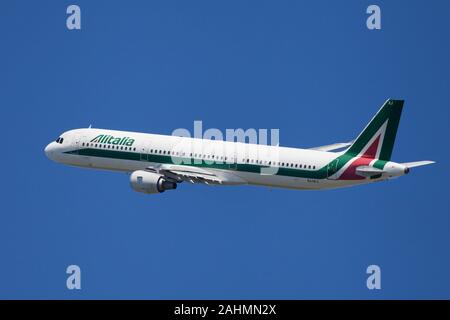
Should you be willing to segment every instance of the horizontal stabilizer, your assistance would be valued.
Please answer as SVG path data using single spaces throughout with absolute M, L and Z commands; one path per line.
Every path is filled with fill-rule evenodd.
M 427 161 L 418 161 L 414 162 L 402 163 L 400 163 L 408 168 L 411 168 L 421 166 L 427 165 L 435 163 L 435 161 L 431 161 L 425 160 Z
M 350 146 L 353 142 L 354 141 L 349 141 L 351 142 L 339 143 L 335 143 L 333 144 L 316 147 L 310 148 L 310 150 L 323 151 L 330 151 L 346 147 Z
M 371 166 L 360 166 L 356 168 L 356 174 L 357 174 L 364 177 L 371 177 L 376 175 L 380 175 L 384 173 L 385 171 L 382 170 Z

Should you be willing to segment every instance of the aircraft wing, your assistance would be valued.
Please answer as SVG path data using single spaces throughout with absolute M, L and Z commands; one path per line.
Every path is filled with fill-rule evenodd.
M 346 147 L 350 146 L 353 142 L 354 141 L 349 141 L 351 142 L 340 143 L 336 143 L 328 145 L 321 146 L 317 147 L 309 148 L 310 150 L 325 151 L 330 151 Z
M 180 165 L 163 164 L 156 167 L 148 167 L 147 170 L 151 171 L 156 172 L 174 181 L 179 182 L 186 181 L 192 183 L 217 184 L 235 185 L 238 184 L 246 184 L 246 181 L 235 175 L 229 172 L 226 172 L 214 170 L 208 170 L 192 166 Z

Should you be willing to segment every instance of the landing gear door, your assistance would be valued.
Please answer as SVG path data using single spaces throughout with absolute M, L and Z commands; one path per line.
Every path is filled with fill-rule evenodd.
M 339 159 L 334 159 L 333 161 L 328 164 L 327 169 L 327 179 L 334 180 L 338 179 L 337 178 L 335 174 L 338 170 L 338 167 Z

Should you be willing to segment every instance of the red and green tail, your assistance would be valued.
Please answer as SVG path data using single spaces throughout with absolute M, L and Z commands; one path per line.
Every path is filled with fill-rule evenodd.
M 350 147 L 346 150 L 345 154 L 355 157 L 357 156 L 382 160 L 389 161 L 391 157 L 403 106 L 404 100 L 398 100 L 388 99 L 383 105 L 374 117 L 360 134 Z
M 373 166 L 374 168 L 382 170 L 387 162 L 391 159 L 394 144 L 404 101 L 389 99 L 383 105 L 373 118 L 347 150 L 327 165 L 327 175 L 328 179 L 352 180 L 360 180 L 365 178 L 356 173 L 356 169 L 361 166 Z

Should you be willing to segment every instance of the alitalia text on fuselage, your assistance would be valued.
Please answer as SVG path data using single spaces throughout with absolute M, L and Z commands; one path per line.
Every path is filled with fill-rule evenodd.
M 91 140 L 90 142 L 95 143 L 101 143 L 115 145 L 132 146 L 135 140 L 129 137 L 115 137 L 111 135 L 104 134 L 100 134 Z

